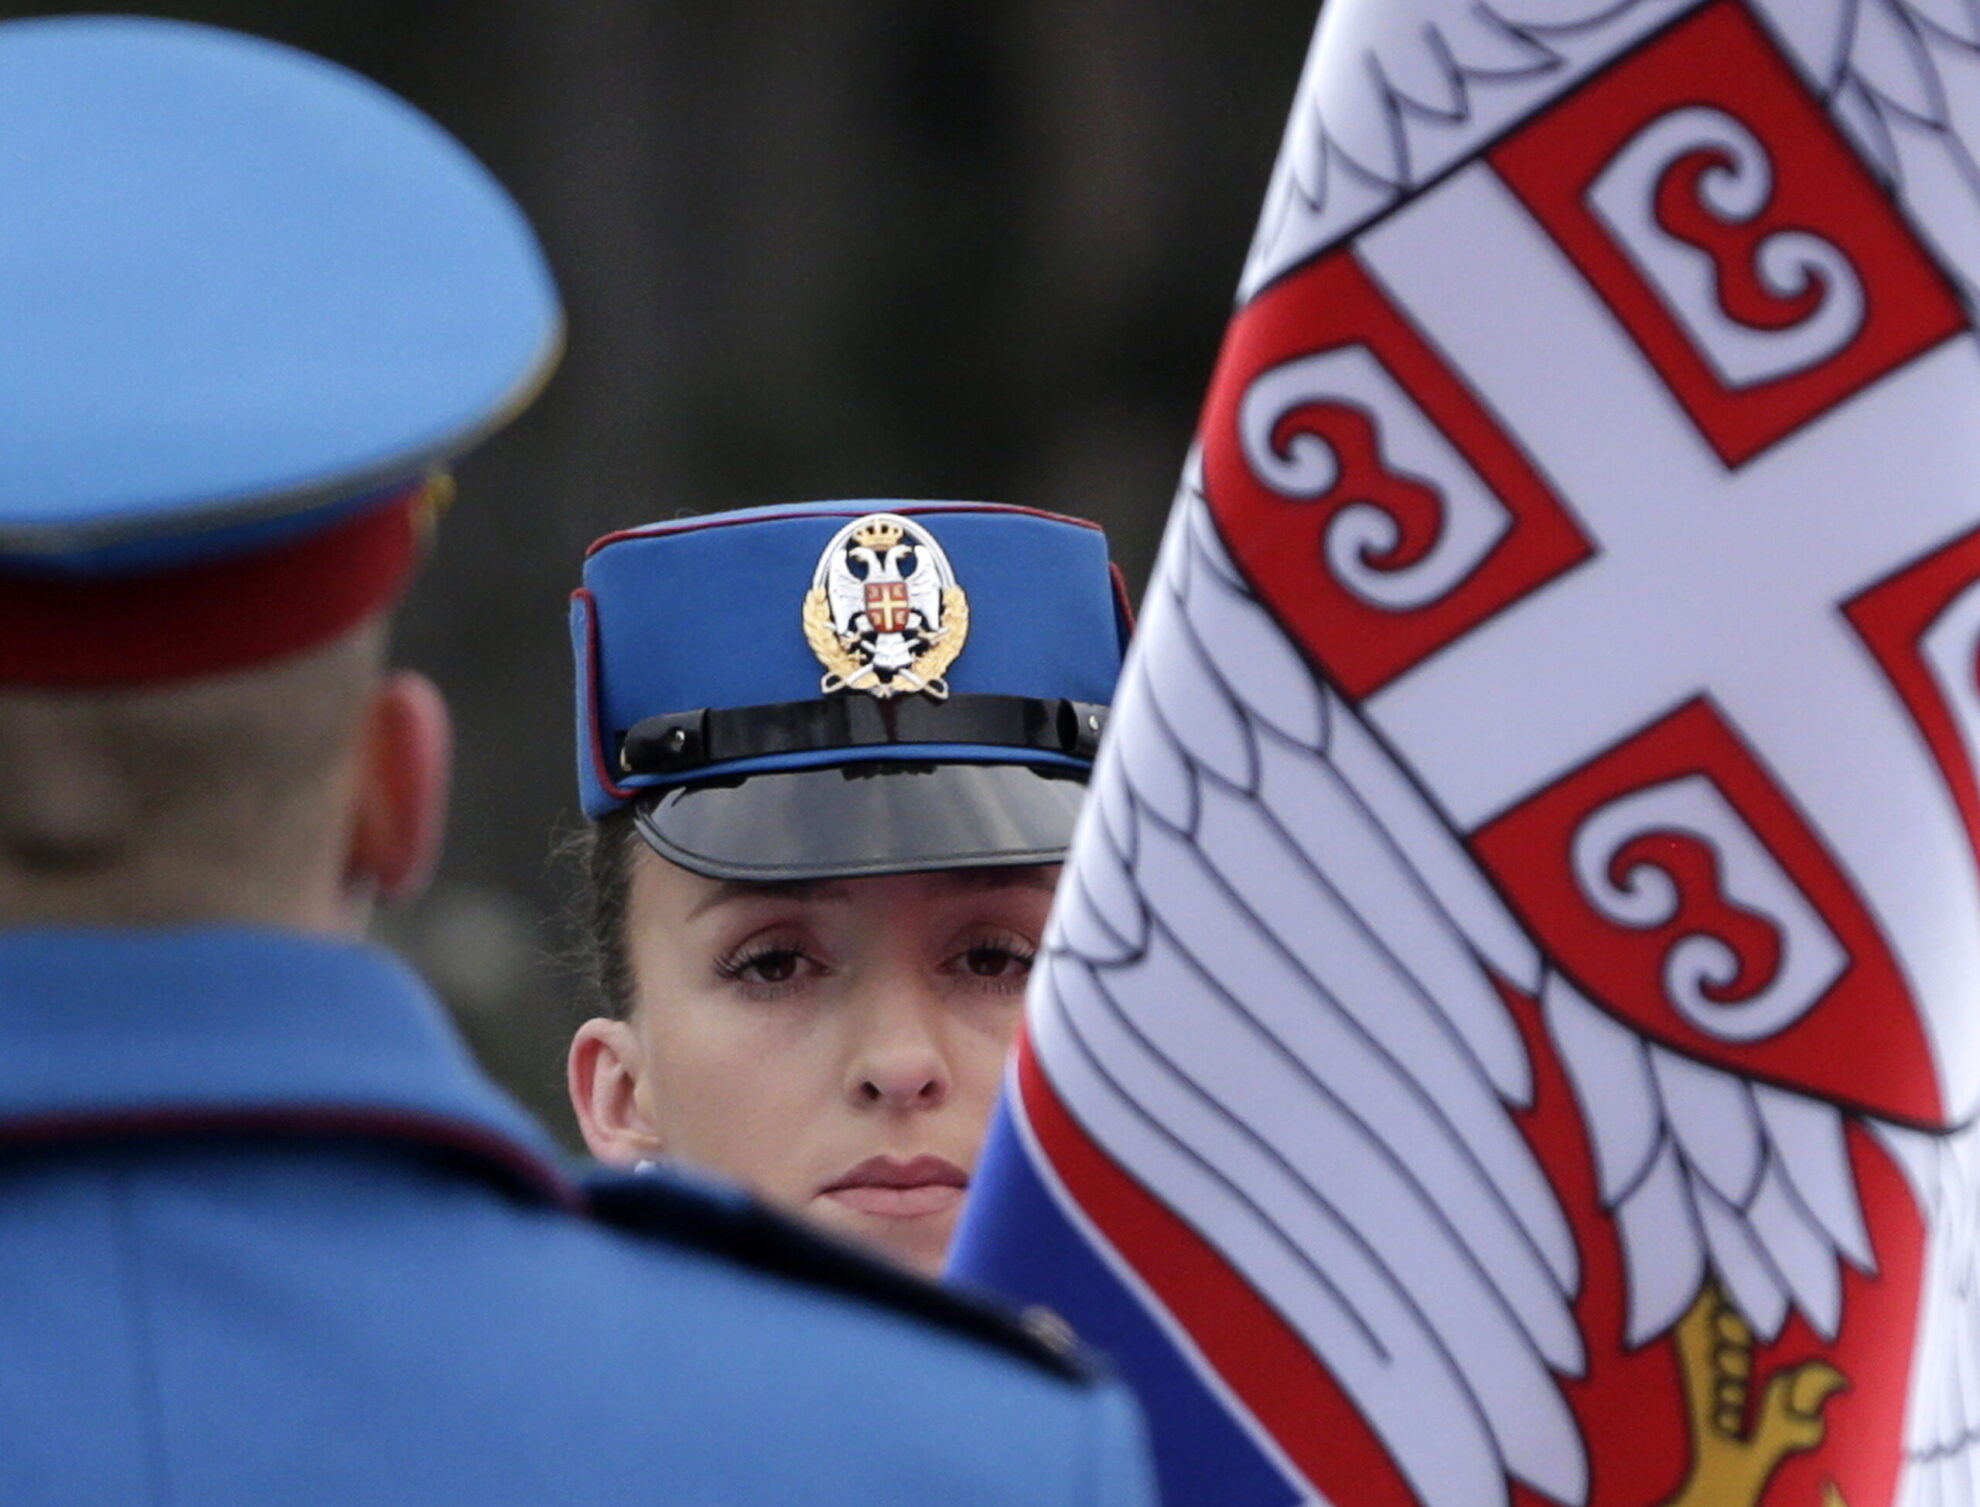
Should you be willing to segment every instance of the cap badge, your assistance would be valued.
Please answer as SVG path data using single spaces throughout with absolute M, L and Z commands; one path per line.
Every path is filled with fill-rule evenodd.
M 928 530 L 902 516 L 880 513 L 859 518 L 838 532 L 823 551 L 803 605 L 804 637 L 827 671 L 820 681 L 821 694 L 858 690 L 882 699 L 917 691 L 940 701 L 949 695 L 943 676 L 961 651 L 968 631 L 969 606 L 943 551 Z

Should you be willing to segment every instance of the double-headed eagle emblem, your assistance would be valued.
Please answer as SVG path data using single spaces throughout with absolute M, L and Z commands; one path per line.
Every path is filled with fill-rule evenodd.
M 968 631 L 969 606 L 943 551 L 928 531 L 905 517 L 881 513 L 858 518 L 836 534 L 821 555 L 802 609 L 806 640 L 825 668 L 820 692 L 862 691 L 882 699 L 917 691 L 940 701 L 949 695 L 943 676 L 960 652 Z

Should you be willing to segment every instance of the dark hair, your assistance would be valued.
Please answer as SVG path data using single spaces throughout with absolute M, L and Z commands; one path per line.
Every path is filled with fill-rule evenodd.
M 633 1004 L 633 975 L 627 939 L 627 918 L 633 862 L 639 842 L 630 807 L 622 807 L 580 832 L 575 844 L 581 869 L 578 922 L 578 962 L 592 1011 L 616 1019 L 627 1019 Z

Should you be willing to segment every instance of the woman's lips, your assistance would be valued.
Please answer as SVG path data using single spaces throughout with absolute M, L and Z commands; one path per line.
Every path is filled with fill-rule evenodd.
M 968 1178 L 960 1168 L 940 1157 L 925 1155 L 905 1161 L 885 1156 L 874 1157 L 857 1165 L 820 1191 L 822 1196 L 867 1215 L 897 1218 L 911 1218 L 952 1211 L 961 1205 Z

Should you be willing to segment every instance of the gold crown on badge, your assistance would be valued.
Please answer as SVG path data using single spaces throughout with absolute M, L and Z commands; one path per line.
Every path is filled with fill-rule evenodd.
M 858 518 L 835 534 L 822 553 L 803 604 L 803 627 L 807 642 L 826 669 L 819 686 L 822 694 L 857 691 L 883 699 L 917 692 L 941 701 L 949 694 L 944 675 L 962 650 L 969 624 L 969 604 L 940 545 L 926 528 L 900 515 L 877 513 Z
M 877 551 L 888 549 L 901 542 L 905 533 L 903 526 L 899 523 L 883 516 L 876 515 L 855 525 L 852 538 L 859 547 Z

